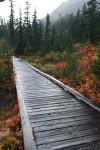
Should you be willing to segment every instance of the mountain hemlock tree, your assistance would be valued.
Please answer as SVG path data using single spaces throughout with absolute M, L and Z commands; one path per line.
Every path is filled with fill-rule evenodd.
M 66 50 L 69 52 L 73 52 L 73 41 L 71 33 L 69 32 L 67 39 L 67 46 Z
M 34 12 L 32 26 L 32 33 L 33 45 L 32 50 L 33 48 L 33 52 L 37 52 L 39 49 L 39 43 L 40 45 L 39 41 L 40 43 L 39 38 L 39 26 L 37 18 L 37 14 L 36 9 Z
M 27 52 L 35 52 L 39 50 L 41 50 L 41 54 L 43 52 L 44 54 L 49 52 L 51 50 L 62 51 L 67 48 L 70 50 L 72 49 L 72 44 L 79 43 L 77 42 L 84 43 L 88 40 L 89 40 L 93 43 L 98 43 L 100 40 L 100 11 L 98 2 L 95 0 L 90 0 L 89 1 L 86 5 L 84 4 L 82 11 L 78 10 L 76 14 L 70 13 L 72 14 L 66 14 L 66 16 L 65 17 L 59 16 L 59 19 L 52 23 L 50 23 L 50 18 L 48 14 L 46 18 L 46 23 L 41 21 L 43 20 L 38 20 L 36 14 L 36 10 L 34 13 L 33 20 L 32 24 L 31 22 L 29 9 L 30 5 L 28 1 L 26 2 L 25 15 L 25 19 L 21 28 L 22 28 L 23 32 L 24 48 L 25 46 L 24 50 Z M 19 31 L 20 25 L 18 25 L 18 21 L 15 22 L 14 17 L 13 1 L 11 0 L 10 0 L 11 4 L 11 12 L 9 24 L 7 23 L 4 24 L 1 19 L 0 32 L 0 34 L 1 38 L 6 36 L 8 31 L 9 35 L 8 39 L 11 46 L 13 47 L 17 45 L 17 47 L 19 42 L 18 38 L 20 39 L 21 37 Z M 70 37 L 68 33 L 70 33 L 72 37 Z M 84 0 L 87 2 L 89 0 Z M 79 0 L 77 1 L 81 1 L 83 0 Z
M 43 24 L 42 20 L 39 20 L 38 29 L 38 47 L 40 51 L 41 52 L 42 52 L 43 46 Z
M 0 38 L 1 40 L 4 36 L 5 34 L 4 30 L 5 32 L 4 27 L 3 18 L 1 16 L 0 18 Z
M 15 1 L 11 0 L 8 0 L 10 1 L 10 5 L 11 11 L 10 9 L 11 13 L 10 11 L 11 15 L 10 13 L 9 27 L 9 40 L 8 38 L 9 42 L 9 43 L 13 50 L 15 46 L 15 41 L 14 28 L 15 19 L 14 18 L 14 7 L 13 2 Z
M 89 19 L 88 24 L 91 24 L 89 25 L 90 27 L 90 38 L 91 42 L 93 42 L 94 44 L 95 40 L 95 30 L 96 26 L 95 25 L 96 21 L 96 17 L 98 6 L 99 4 L 97 0 L 91 0 L 88 2 L 87 3 L 88 8 L 86 13 L 88 17 L 88 21 Z
M 46 19 L 45 33 L 45 45 L 44 49 L 45 53 L 48 53 L 50 50 L 50 17 L 48 13 Z
M 15 44 L 15 46 L 18 40 L 19 27 L 19 19 L 17 17 L 15 20 L 15 26 L 14 24 L 15 30 L 16 28 L 14 35 L 15 33 L 15 42 L 16 40 Z
M 20 8 L 20 12 L 19 16 L 20 14 L 19 19 L 19 27 L 18 28 L 19 32 L 18 37 L 18 41 L 17 46 L 15 52 L 17 55 L 23 55 L 24 51 L 24 42 L 23 35 L 23 31 L 22 18 L 21 10 Z
M 87 7 L 85 3 L 84 3 L 83 7 L 81 13 L 82 11 L 81 17 L 80 30 L 80 41 L 84 43 L 88 40 L 86 39 L 89 39 L 90 27 L 90 23 L 87 18 L 86 15 Z M 88 22 L 87 23 L 87 21 L 88 21 Z
M 59 28 L 60 26 L 59 32 L 59 36 L 58 34 L 59 40 L 58 39 L 59 43 L 58 41 L 59 46 L 59 51 L 63 51 L 63 50 L 65 46 L 65 38 L 66 40 L 65 31 L 65 21 L 64 17 L 62 17 L 59 22 Z
M 7 39 L 8 37 L 8 25 L 5 20 L 6 19 L 2 19 L 1 17 L 0 26 L 0 38 L 3 39 L 1 38 Z
M 25 43 L 26 51 L 30 51 L 30 49 L 32 41 L 31 29 L 30 18 L 30 11 L 29 13 L 30 6 L 29 1 L 26 1 L 26 6 L 24 14 L 25 14 L 24 21 L 24 37 Z
M 56 50 L 56 39 L 57 41 L 56 37 L 57 39 L 56 34 L 55 26 L 53 25 L 51 32 L 50 45 L 50 49 L 54 51 Z
M 84 18 L 86 10 L 86 5 L 85 2 L 81 11 L 81 15 L 80 26 L 80 41 L 83 42 L 83 36 L 85 29 L 85 16 Z
M 80 8 L 77 12 L 77 13 L 74 20 L 75 20 L 75 25 L 73 34 L 74 38 L 74 42 L 76 43 L 80 41 L 80 29 L 81 19 Z M 77 36 L 76 37 L 76 35 L 77 35 Z

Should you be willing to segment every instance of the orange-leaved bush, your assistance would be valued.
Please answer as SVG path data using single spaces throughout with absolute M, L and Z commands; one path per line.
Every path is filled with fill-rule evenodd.
M 12 59 L 9 53 L 8 52 L 8 51 L 0 49 L 0 92 L 1 90 L 0 94 L 6 93 L 7 92 L 11 90 L 14 86 L 14 77 L 13 66 Z
M 81 48 L 79 52 L 81 56 L 81 59 L 79 61 L 80 69 L 81 67 L 83 71 L 82 72 L 81 86 L 74 88 L 77 90 L 81 93 L 82 93 L 87 96 L 92 100 L 96 102 L 96 103 L 100 103 L 100 82 L 96 77 L 96 76 L 91 73 L 91 68 L 93 64 L 94 59 L 96 56 L 96 47 L 92 45 L 88 45 L 90 46 L 85 46 Z

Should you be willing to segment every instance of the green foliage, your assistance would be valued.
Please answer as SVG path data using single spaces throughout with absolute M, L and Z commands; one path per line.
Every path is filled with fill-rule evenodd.
M 2 49 L 0 49 L 0 90 L 1 94 L 3 92 L 7 93 L 5 92 L 12 90 L 10 89 L 14 88 L 14 81 L 13 78 L 14 80 L 13 76 L 14 78 L 13 73 L 13 66 L 12 59 L 9 53 L 9 51 L 4 48 Z
M 72 38 L 71 33 L 69 33 L 67 42 L 67 46 L 66 50 L 69 52 L 72 52 L 73 50 L 73 42 Z
M 30 18 L 30 4 L 28 0 L 26 2 L 25 13 L 24 11 L 25 16 L 24 17 L 23 30 L 23 35 L 24 43 L 24 47 L 26 47 L 27 49 L 31 49 L 27 47 L 31 47 L 32 45 L 32 28 Z
M 11 13 L 9 22 L 8 23 L 4 23 L 3 19 L 1 17 L 0 26 L 0 38 L 5 37 L 5 34 L 6 35 L 10 45 L 13 49 L 16 48 L 15 50 L 16 54 L 21 55 L 24 53 L 35 53 L 39 51 L 41 52 L 41 56 L 44 56 L 51 51 L 57 51 L 61 52 L 65 50 L 72 52 L 73 50 L 73 45 L 77 43 L 85 43 L 89 40 L 93 44 L 98 42 L 100 39 L 100 5 L 97 0 L 90 0 L 86 5 L 85 3 L 82 9 L 83 10 L 78 10 L 76 14 L 70 13 L 72 14 L 66 14 L 65 18 L 60 15 L 59 14 L 59 19 L 52 22 L 50 21 L 50 17 L 47 13 L 46 22 L 37 18 L 37 13 L 35 9 L 34 13 L 33 18 L 30 18 L 30 5 L 28 1 L 26 1 L 26 5 L 24 19 L 21 16 L 21 10 L 20 13 L 20 17 L 15 22 L 14 15 L 14 9 L 13 2 L 14 1 L 10 0 Z M 8 31 L 9 35 L 7 35 Z
M 23 32 L 22 19 L 21 8 L 20 10 L 20 14 L 19 23 L 18 34 L 19 32 L 18 37 L 18 42 L 15 50 L 15 54 L 20 55 L 22 55 L 24 52 L 24 43 Z
M 66 59 L 66 63 L 67 63 L 66 67 L 64 67 L 62 75 L 62 77 L 67 77 L 72 80 L 73 80 L 73 85 L 80 85 L 80 81 L 82 70 L 79 68 L 78 59 L 79 56 L 75 53 L 69 53 L 68 55 L 67 53 Z
M 56 50 L 56 41 L 55 43 L 56 39 L 56 30 L 54 25 L 53 25 L 51 33 L 50 42 L 50 47 L 52 51 L 55 50 Z
M 23 55 L 24 51 L 23 39 L 19 39 L 18 42 L 17 46 L 15 50 L 15 54 L 19 55 Z
M 15 24 L 14 17 L 14 9 L 13 0 L 10 0 L 10 9 L 11 7 L 10 14 L 9 27 L 9 38 L 8 38 L 10 46 L 14 49 L 15 45 L 15 32 L 14 28 Z
M 17 140 L 13 137 L 7 136 L 9 137 L 4 137 L 1 142 L 0 149 L 5 150 L 13 150 L 18 148 L 17 144 Z
M 97 56 L 94 60 L 94 63 L 91 69 L 93 74 L 95 74 L 99 80 L 100 78 L 100 45 L 97 49 Z
M 39 29 L 42 30 L 39 28 L 39 24 L 37 18 L 37 14 L 36 9 L 34 12 L 32 26 L 32 36 L 33 48 L 33 52 L 37 52 L 39 49 L 39 45 L 42 44 L 38 42 L 40 42 L 39 39 Z
M 44 47 L 45 45 L 44 49 L 45 53 L 48 53 L 50 50 L 50 17 L 48 13 L 46 19 L 45 33 L 45 42 Z

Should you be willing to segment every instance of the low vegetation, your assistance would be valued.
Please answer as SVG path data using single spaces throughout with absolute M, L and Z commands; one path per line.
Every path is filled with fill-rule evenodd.
M 70 53 L 71 52 L 66 51 L 60 52 L 51 52 L 41 57 L 40 53 L 35 54 L 30 56 L 23 56 L 22 58 L 29 63 L 35 67 L 51 75 L 59 80 L 65 84 L 66 84 L 83 94 L 90 98 L 90 99 L 96 103 L 100 104 L 100 76 L 99 72 L 100 68 L 99 62 L 100 63 L 100 49 L 99 45 L 98 47 L 91 44 L 85 45 L 76 44 L 75 46 L 74 44 L 74 51 Z
M 0 111 L 1 109 L 0 114 L 0 150 L 8 150 L 6 149 L 15 150 L 13 149 L 22 150 L 23 148 L 23 139 L 20 120 L 19 112 L 18 108 L 18 104 L 16 94 L 15 84 L 14 75 L 15 77 L 13 70 L 13 66 L 11 54 L 7 48 L 4 40 L 1 40 L 0 43 Z
M 12 58 L 12 51 L 18 56 L 22 55 L 22 59 L 23 59 L 35 67 L 49 74 L 83 94 L 90 98 L 93 101 L 98 104 L 100 104 L 100 41 L 100 3 L 96 0 L 91 0 L 85 4 L 83 6 L 82 10 L 79 9 L 76 14 L 71 13 L 64 16 L 59 15 L 59 19 L 53 22 L 50 20 L 50 16 L 51 15 L 47 14 L 45 23 L 42 19 L 37 19 L 37 12 L 35 9 L 34 13 L 33 18 L 31 18 L 30 7 L 29 1 L 26 1 L 26 5 L 23 19 L 21 9 L 19 10 L 20 14 L 19 18 L 15 20 L 14 9 L 14 1 L 10 0 L 10 15 L 9 19 L 6 23 L 2 17 L 0 20 L 0 110 L 0 150 L 4 150 L 8 149 L 12 150 L 15 149 L 19 150 L 23 149 L 23 144 L 21 127 L 17 101 L 15 85 Z

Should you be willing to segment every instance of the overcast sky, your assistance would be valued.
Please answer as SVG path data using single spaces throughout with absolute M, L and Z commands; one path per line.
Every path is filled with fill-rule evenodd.
M 45 17 L 47 13 L 50 13 L 63 2 L 66 0 L 29 0 L 30 5 L 31 4 L 30 8 L 31 14 L 34 14 L 34 10 L 36 7 L 37 13 L 37 15 L 39 19 L 44 17 L 44 15 Z M 9 6 L 10 4 L 9 0 L 5 0 L 5 2 L 1 2 L 0 5 L 0 16 L 4 18 L 6 18 L 7 21 L 10 14 Z M 15 2 L 14 1 L 15 9 L 15 16 L 17 17 L 19 13 L 19 4 L 22 10 L 22 14 L 24 12 L 26 4 L 26 0 L 14 0 Z

